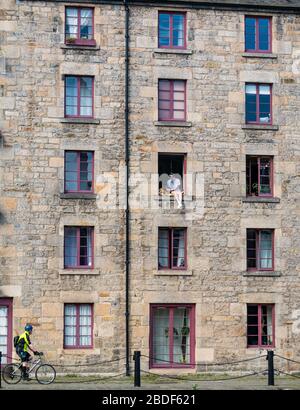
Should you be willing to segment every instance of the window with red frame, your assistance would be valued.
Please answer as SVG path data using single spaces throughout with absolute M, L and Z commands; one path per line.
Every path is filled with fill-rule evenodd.
M 195 305 L 169 305 L 151 305 L 150 310 L 150 345 L 151 367 L 194 367 L 195 357 Z
M 93 241 L 94 227 L 75 227 L 69 226 L 64 228 L 64 268 L 93 268 Z
M 247 304 L 247 347 L 275 347 L 275 306 L 270 304 Z
M 170 195 L 170 191 L 168 188 L 168 180 L 170 179 L 170 175 L 173 175 L 180 180 L 180 188 L 182 191 L 187 188 L 185 187 L 186 165 L 186 154 L 174 154 L 158 153 L 158 164 L 159 186 L 159 194 L 162 195 L 166 194 Z
M 251 123 L 256 124 L 268 125 L 272 124 L 272 86 L 269 84 L 261 84 L 248 83 L 246 86 L 246 123 L 251 124 Z
M 94 153 L 86 151 L 65 151 L 65 192 L 93 192 L 93 169 Z
M 64 304 L 64 348 L 93 348 L 93 336 L 92 338 L 93 330 L 93 306 L 90 304 Z
M 183 270 L 187 268 L 187 260 L 186 253 L 187 255 L 186 236 L 186 228 L 159 228 L 158 233 L 158 269 L 166 269 Z
M 169 12 L 159 12 L 159 29 L 158 34 L 159 44 L 159 48 L 173 48 L 182 49 L 186 48 L 186 17 L 185 13 Z
M 92 8 L 66 7 L 65 28 L 65 39 L 67 44 L 84 45 L 89 45 L 91 46 L 96 44 L 94 38 L 94 17 L 93 15 L 94 11 Z
M 272 49 L 272 21 L 270 17 L 245 16 L 245 52 L 262 53 L 271 53 Z
M 0 352 L 2 352 L 2 365 L 9 363 L 11 363 L 12 357 L 13 333 L 13 316 L 12 312 L 13 308 L 13 298 L 4 298 L 0 297 Z
M 158 118 L 161 121 L 186 121 L 186 81 L 182 80 L 159 80 L 159 85 Z
M 94 81 L 93 77 L 79 76 L 65 76 L 65 117 L 80 117 L 93 118 L 93 107 L 94 85 Z
M 251 196 L 270 197 L 273 195 L 273 157 L 268 157 L 246 156 L 246 178 L 247 192 L 247 196 Z
M 247 229 L 247 270 L 266 270 L 270 271 L 274 270 L 274 230 L 264 229 Z

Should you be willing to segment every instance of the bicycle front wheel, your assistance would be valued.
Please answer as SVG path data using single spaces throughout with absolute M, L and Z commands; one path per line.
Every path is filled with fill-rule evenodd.
M 12 364 L 8 364 L 3 368 L 2 372 L 2 376 L 4 380 L 7 384 L 16 384 L 19 382 L 20 382 L 22 375 L 21 368 L 20 364 L 14 363 Z
M 48 364 L 41 364 L 36 370 L 35 376 L 38 382 L 39 383 L 44 385 L 49 384 L 50 384 L 55 380 L 56 376 L 56 372 L 53 366 L 52 366 Z

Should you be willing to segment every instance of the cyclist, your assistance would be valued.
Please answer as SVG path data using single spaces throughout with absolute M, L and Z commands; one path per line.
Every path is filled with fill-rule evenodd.
M 29 363 L 28 363 L 32 356 L 28 353 L 28 349 L 34 353 L 36 355 L 40 354 L 39 353 L 39 352 L 34 350 L 32 346 L 30 347 L 31 343 L 29 335 L 30 336 L 31 335 L 33 330 L 33 326 L 30 324 L 26 324 L 25 328 L 25 332 L 20 335 L 17 344 L 16 348 L 16 352 L 20 358 L 22 362 L 22 366 L 21 368 L 22 374 L 22 378 L 25 380 L 29 380 L 28 367 L 29 369 Z

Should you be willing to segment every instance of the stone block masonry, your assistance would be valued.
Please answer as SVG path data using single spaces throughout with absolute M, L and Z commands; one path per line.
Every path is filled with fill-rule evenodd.
M 286 11 L 266 13 L 272 17 L 273 58 L 244 56 L 244 11 L 238 10 L 199 9 L 180 6 L 179 10 L 187 14 L 187 53 L 157 51 L 158 12 L 161 8 L 139 4 L 130 8 L 130 174 L 143 176 L 148 180 L 158 172 L 159 154 L 184 155 L 188 172 L 203 175 L 203 212 L 194 214 L 184 210 L 132 209 L 130 217 L 130 350 L 141 350 L 143 355 L 150 356 L 153 325 L 150 309 L 152 305 L 173 306 L 193 305 L 194 309 L 194 352 L 196 363 L 227 361 L 259 355 L 263 348 L 247 348 L 247 304 L 275 304 L 275 349 L 278 354 L 300 360 L 300 336 L 295 330 L 299 311 L 300 238 L 299 229 L 299 143 L 300 75 L 294 68 L 297 64 L 299 14 Z M 124 177 L 120 170 L 124 163 L 124 103 L 125 99 L 124 6 L 119 4 L 84 3 L 85 7 L 94 7 L 95 48 L 74 47 L 64 44 L 65 5 L 71 4 L 54 1 L 5 1 L 1 3 L 0 38 L 0 300 L 12 300 L 12 333 L 20 332 L 27 321 L 34 325 L 34 343 L 55 362 L 79 364 L 125 356 L 125 226 L 124 209 L 100 208 L 98 201 L 105 201 L 107 191 L 103 186 L 102 174 L 109 173 L 118 181 Z M 95 188 L 98 198 L 64 198 L 64 155 L 66 150 L 94 150 Z M 64 81 L 66 75 L 94 76 L 94 122 L 76 123 L 64 119 Z M 188 127 L 172 127 L 158 123 L 158 83 L 159 79 L 186 80 Z M 94 269 L 63 269 L 64 226 L 94 226 Z M 246 269 L 246 229 L 274 229 L 275 274 L 250 276 Z M 245 86 L 246 82 L 273 83 L 273 129 L 245 129 Z M 64 308 L 65 304 L 93 304 L 93 347 L 89 349 L 64 349 Z M 183 274 L 159 271 L 158 266 L 158 231 L 160 227 L 187 228 L 187 267 Z M 246 202 L 246 155 L 273 157 L 275 202 Z M 103 372 L 124 371 L 124 362 L 102 368 Z M 236 368 L 240 370 L 253 369 L 254 363 L 248 362 Z M 146 360 L 143 368 L 151 365 Z

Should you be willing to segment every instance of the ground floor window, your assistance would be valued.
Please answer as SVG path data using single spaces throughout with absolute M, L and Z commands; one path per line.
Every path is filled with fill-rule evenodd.
M 274 347 L 275 345 L 274 335 L 275 331 L 275 306 L 271 304 L 247 304 L 247 343 L 248 347 Z
M 12 298 L 0 298 L 0 350 L 3 354 L 2 363 L 4 364 L 11 361 L 9 359 L 12 355 Z M 8 357 L 7 359 L 6 354 Z
M 64 309 L 64 348 L 92 348 L 93 346 L 92 336 L 93 332 L 92 330 L 93 316 L 93 306 L 90 304 L 65 304 Z
M 151 367 L 193 367 L 195 360 L 195 310 L 194 305 L 187 305 L 181 304 L 179 305 L 151 305 L 150 325 L 151 341 L 150 345 Z

